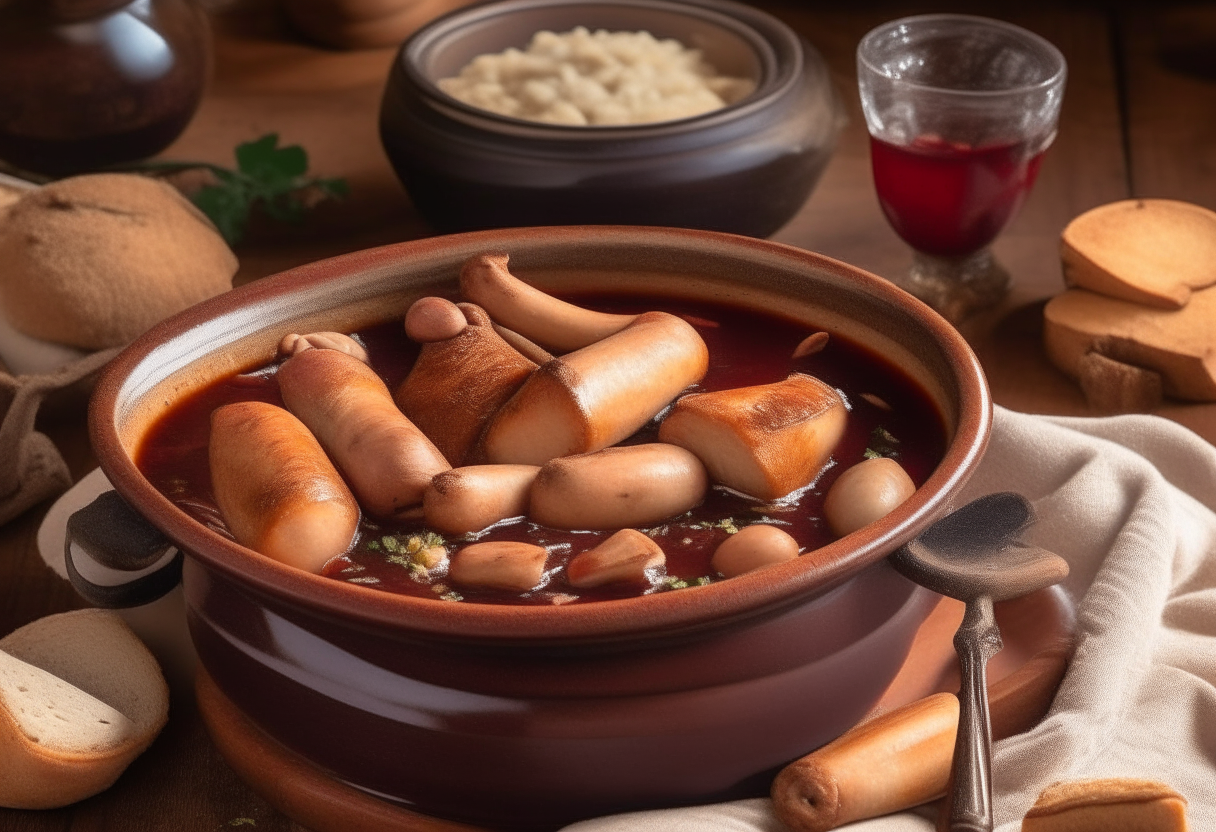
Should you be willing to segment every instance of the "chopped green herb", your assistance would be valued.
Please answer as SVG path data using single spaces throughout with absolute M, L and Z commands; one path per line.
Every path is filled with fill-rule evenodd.
M 713 580 L 712 576 L 702 576 L 695 578 L 681 578 L 677 576 L 665 576 L 662 582 L 661 588 L 671 590 L 688 588 L 691 586 L 704 586 L 710 584 Z
M 449 601 L 464 601 L 463 596 L 446 585 L 441 583 L 433 584 L 431 589 L 439 596 L 440 600 Z
M 369 551 L 380 551 L 382 547 L 379 541 L 373 540 L 367 542 L 366 547 Z
M 864 452 L 865 459 L 871 459 L 879 457 L 889 457 L 893 458 L 899 456 L 899 447 L 902 442 L 882 426 L 878 426 L 871 433 L 869 445 Z
M 716 521 L 702 521 L 694 524 L 693 528 L 704 529 L 720 529 L 724 530 L 729 534 L 736 534 L 739 530 L 739 526 L 733 518 L 726 518 Z

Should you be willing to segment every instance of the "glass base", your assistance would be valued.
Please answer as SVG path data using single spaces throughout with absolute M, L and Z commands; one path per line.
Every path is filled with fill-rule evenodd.
M 953 324 L 958 324 L 976 311 L 997 305 L 1009 292 L 1010 277 L 1007 271 L 996 262 L 988 248 L 973 254 L 956 258 L 936 256 L 914 251 L 913 263 L 905 275 L 895 278 L 891 281 L 924 302 Z

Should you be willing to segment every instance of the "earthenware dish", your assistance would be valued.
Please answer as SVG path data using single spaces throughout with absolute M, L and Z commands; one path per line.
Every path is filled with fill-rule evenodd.
M 768 242 L 702 231 L 600 226 L 503 230 L 434 238 L 351 254 L 303 267 L 235 290 L 161 323 L 116 358 L 98 385 L 90 409 L 90 433 L 103 470 L 124 498 L 187 553 L 183 581 L 188 623 L 201 663 L 216 688 L 270 737 L 334 778 L 380 799 L 426 813 L 507 828 L 546 828 L 577 818 L 643 806 L 667 806 L 765 792 L 772 770 L 846 730 L 878 700 L 902 663 L 918 626 L 937 599 L 887 566 L 884 557 L 946 511 L 982 456 L 991 424 L 991 402 L 979 364 L 957 332 L 922 304 L 877 277 L 819 255 Z M 458 269 L 471 255 L 508 251 L 515 274 L 545 289 L 576 295 L 581 291 L 636 293 L 709 300 L 767 311 L 864 343 L 918 382 L 934 404 L 950 438 L 943 461 L 913 497 L 877 523 L 796 560 L 709 586 L 594 604 L 547 607 L 477 605 L 399 596 L 298 571 L 245 549 L 187 516 L 147 482 L 132 461 L 152 422 L 186 395 L 225 375 L 267 363 L 284 333 L 322 329 L 349 331 L 401 316 L 412 300 L 429 293 L 454 294 Z
M 831 154 L 844 117 L 825 62 L 814 48 L 779 20 L 757 9 L 729 0 L 502 0 L 457 11 L 424 27 L 406 42 L 390 72 L 381 108 L 380 133 L 386 152 L 419 211 L 441 231 L 514 226 L 591 223 L 676 226 L 718 230 L 763 237 L 774 233 L 803 206 Z M 471 107 L 440 91 L 435 81 L 455 75 L 476 55 L 525 47 L 536 30 L 569 31 L 576 26 L 613 31 L 644 31 L 700 49 L 720 73 L 757 80 L 755 92 L 724 109 L 681 120 L 636 126 L 596 127 L 537 124 Z

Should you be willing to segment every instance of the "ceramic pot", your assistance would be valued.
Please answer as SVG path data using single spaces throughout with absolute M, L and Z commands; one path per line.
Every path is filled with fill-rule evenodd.
M 151 156 L 168 146 L 185 128 L 199 104 L 210 69 L 210 32 L 207 16 L 190 0 L 10 0 L 0 4 L 0 159 L 21 170 L 52 175 L 76 173 Z
M 183 576 L 188 623 L 202 666 L 226 699 L 277 743 L 336 780 L 397 806 L 502 828 L 542 828 L 610 811 L 714 800 L 763 792 L 774 769 L 848 729 L 877 701 L 903 661 L 918 625 L 937 598 L 894 573 L 883 558 L 946 511 L 982 456 L 991 423 L 991 403 L 979 364 L 957 331 L 921 304 L 874 275 L 799 249 L 729 235 L 673 229 L 577 227 L 503 230 L 421 240 L 326 260 L 234 290 L 160 324 L 115 359 L 99 382 L 90 409 L 90 433 L 102 468 L 125 500 L 187 553 Z M 916 494 L 884 518 L 805 557 L 696 589 L 573 606 L 495 606 L 400 596 L 299 571 L 254 553 L 188 516 L 149 484 L 134 463 L 139 447 L 156 419 L 191 393 L 230 373 L 267 364 L 284 333 L 325 329 L 349 331 L 402 316 L 412 301 L 425 294 L 452 293 L 462 263 L 485 251 L 509 251 L 513 269 L 545 290 L 631 293 L 712 300 L 776 314 L 869 346 L 922 386 L 940 416 L 949 440 L 943 459 Z
M 418 210 L 440 231 L 515 226 L 584 223 L 654 225 L 711 229 L 764 237 L 776 231 L 802 207 L 832 153 L 843 116 L 826 65 L 817 51 L 776 18 L 749 6 L 727 0 L 504 0 L 456 12 L 427 25 L 407 41 L 391 69 L 381 108 L 380 133 L 387 154 Z M 720 73 L 757 81 L 754 93 L 724 109 L 676 121 L 621 127 L 586 127 L 540 124 L 498 115 L 460 102 L 439 90 L 436 80 L 453 76 L 477 55 L 524 47 L 537 30 L 567 31 L 577 26 L 614 31 L 645 31 L 699 48 Z

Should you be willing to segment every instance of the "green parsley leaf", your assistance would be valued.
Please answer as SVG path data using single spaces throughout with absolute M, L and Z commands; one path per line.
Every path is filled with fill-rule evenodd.
M 292 224 L 301 222 L 309 209 L 328 199 L 340 199 L 349 194 L 349 185 L 343 180 L 306 177 L 309 164 L 307 152 L 299 145 L 280 146 L 278 133 L 270 133 L 255 140 L 238 145 L 234 151 L 236 170 L 205 162 L 144 162 L 116 169 L 168 174 L 195 169 L 205 169 L 215 178 L 215 184 L 204 186 L 191 196 L 191 200 L 213 223 L 230 246 L 236 246 L 244 236 L 255 207 L 276 221 Z

